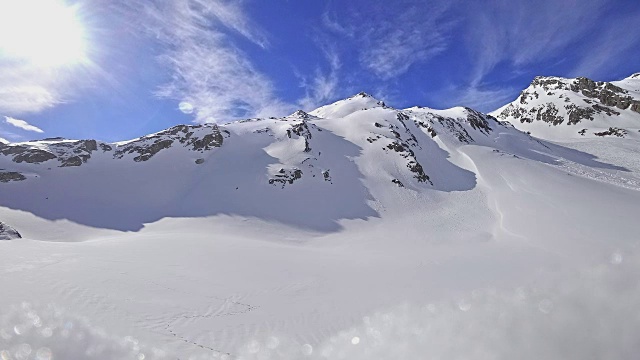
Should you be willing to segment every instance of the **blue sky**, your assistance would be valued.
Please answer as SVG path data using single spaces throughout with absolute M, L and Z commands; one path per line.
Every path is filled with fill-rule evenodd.
M 440 108 L 462 105 L 488 112 L 516 98 L 536 75 L 585 76 L 598 80 L 617 80 L 640 70 L 640 4 L 637 0 L 445 1 L 335 1 L 109 0 L 23 0 L 32 4 L 17 10 L 15 1 L 3 1 L 0 9 L 11 25 L 0 26 L 0 138 L 15 141 L 57 136 L 115 141 L 136 137 L 180 123 L 201 122 L 224 122 L 239 118 L 286 115 L 301 107 L 306 111 L 365 90 L 395 108 L 419 105 Z M 72 22 L 78 25 L 65 32 L 54 30 Z M 82 46 L 71 47 L 77 34 L 81 32 Z

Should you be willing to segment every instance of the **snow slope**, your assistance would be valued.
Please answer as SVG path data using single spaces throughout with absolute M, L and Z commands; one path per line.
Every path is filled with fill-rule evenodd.
M 0 353 L 13 358 L 83 358 L 106 359 L 207 358 L 284 359 L 480 358 L 627 358 L 639 350 L 640 334 L 637 319 L 626 315 L 639 311 L 640 287 L 637 280 L 640 197 L 637 164 L 617 158 L 617 142 L 609 142 L 602 159 L 583 151 L 537 139 L 494 117 L 466 108 L 439 110 L 424 108 L 394 109 L 365 93 L 305 113 L 299 111 L 285 118 L 251 119 L 223 125 L 179 126 L 141 138 L 114 144 L 54 139 L 0 146 L 0 216 L 25 238 L 0 242 L 0 290 Z M 625 151 L 640 153 L 638 141 L 625 137 Z
M 583 77 L 572 79 L 557 77 L 536 77 L 528 88 L 524 90 L 516 100 L 491 113 L 496 118 L 510 122 L 519 129 L 540 138 L 559 141 L 579 138 L 610 137 L 627 137 L 635 139 L 640 138 L 640 72 L 620 81 L 608 82 L 598 82 Z

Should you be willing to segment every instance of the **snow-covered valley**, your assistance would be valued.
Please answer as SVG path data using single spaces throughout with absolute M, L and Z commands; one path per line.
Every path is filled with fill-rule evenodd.
M 364 93 L 306 113 L 301 111 L 284 118 L 251 119 L 227 124 L 179 126 L 141 138 L 118 143 L 56 139 L 0 145 L 0 220 L 20 233 L 0 243 L 0 352 L 2 359 L 211 359 L 393 359 L 541 359 L 630 358 L 640 350 L 640 298 L 638 241 L 640 232 L 640 114 L 628 110 L 623 114 L 626 137 L 582 136 L 547 124 L 495 117 L 462 107 L 445 110 L 423 108 L 395 109 Z M 618 118 L 612 116 L 598 121 L 608 126 Z

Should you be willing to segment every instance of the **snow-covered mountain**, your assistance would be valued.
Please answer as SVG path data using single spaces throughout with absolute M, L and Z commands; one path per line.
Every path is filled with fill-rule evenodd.
M 558 140 L 586 137 L 605 137 L 610 136 L 640 138 L 640 77 L 640 72 L 622 80 L 610 82 L 594 81 L 584 77 L 569 79 L 558 77 L 536 77 L 527 89 L 523 90 L 516 100 L 491 113 L 496 118 L 510 122 L 520 130 L 527 131 L 539 138 Z
M 379 215 L 376 206 L 390 206 L 389 194 L 407 194 L 426 191 L 464 191 L 476 186 L 476 174 L 450 162 L 450 154 L 463 146 L 473 144 L 493 151 L 494 156 L 515 156 L 548 163 L 552 157 L 562 156 L 574 160 L 575 154 L 565 149 L 538 141 L 507 123 L 468 108 L 437 110 L 417 107 L 401 110 L 391 108 L 368 94 L 362 93 L 307 113 L 300 111 L 283 118 L 250 119 L 222 125 L 182 125 L 129 141 L 106 143 L 94 140 L 70 140 L 55 138 L 20 143 L 0 144 L 0 194 L 6 207 L 30 212 L 47 219 L 65 219 L 100 228 L 135 231 L 147 223 L 171 216 L 207 216 L 221 213 L 271 219 L 281 223 L 318 230 L 336 229 L 338 219 L 363 219 Z
M 627 315 L 640 311 L 639 261 L 634 253 L 640 231 L 640 143 L 630 135 L 620 139 L 580 136 L 581 144 L 561 144 L 540 140 L 495 117 L 465 107 L 440 110 L 421 107 L 395 109 L 365 92 L 306 113 L 302 110 L 281 118 L 248 119 L 227 124 L 181 125 L 136 139 L 114 143 L 54 138 L 18 143 L 0 143 L 0 221 L 0 236 L 17 238 L 0 242 L 0 355 L 8 358 L 180 359 L 280 359 L 477 358 L 477 354 L 489 354 L 493 358 L 625 358 L 640 342 L 637 322 Z M 634 118 L 631 104 L 617 115 L 584 120 L 567 128 Z M 570 89 L 563 96 L 575 101 L 584 95 Z M 568 356 L 566 344 L 579 344 L 577 354 Z M 543 129 L 561 129 L 538 120 Z M 615 123 L 631 132 L 631 126 Z

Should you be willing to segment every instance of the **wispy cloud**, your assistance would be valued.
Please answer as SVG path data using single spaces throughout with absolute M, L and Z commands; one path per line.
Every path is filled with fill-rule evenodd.
M 322 23 L 324 27 L 334 33 L 339 35 L 343 35 L 349 37 L 353 37 L 356 31 L 352 25 L 346 24 L 341 24 L 338 20 L 335 14 L 325 11 L 322 15 Z
M 471 86 L 469 87 L 462 87 L 454 90 L 450 97 L 454 102 L 449 103 L 449 106 L 464 106 L 473 108 L 485 112 L 493 111 L 501 106 L 514 99 L 519 90 L 511 87 L 489 88 L 482 86 Z
M 329 70 L 324 72 L 321 68 L 316 69 L 314 77 L 309 81 L 305 76 L 301 76 L 302 80 L 301 86 L 305 89 L 306 93 L 298 102 L 299 106 L 304 110 L 309 111 L 325 104 L 336 97 L 339 89 L 339 78 L 338 73 L 342 65 L 341 60 L 335 47 L 327 44 L 319 44 L 320 47 L 329 65 Z
M 350 44 L 357 50 L 360 63 L 365 69 L 384 81 L 392 79 L 407 72 L 412 65 L 426 61 L 437 55 L 447 48 L 449 33 L 455 22 L 451 17 L 445 16 L 452 4 L 444 1 L 430 2 L 428 6 L 410 1 L 401 1 L 401 5 L 394 3 L 392 7 L 387 4 L 372 3 L 369 10 L 345 10 L 343 16 L 338 16 L 337 12 L 326 11 L 322 17 L 322 24 L 327 31 L 344 39 L 348 39 Z
M 594 40 L 594 45 L 584 51 L 578 64 L 572 71 L 570 75 L 574 77 L 581 76 L 599 77 L 607 73 L 611 73 L 612 68 L 619 64 L 629 60 L 623 55 L 628 51 L 640 45 L 640 37 L 631 35 L 629 29 L 635 29 L 640 23 L 640 12 L 625 15 L 625 16 L 612 23 L 606 30 L 598 35 Z
M 607 0 L 571 0 L 565 1 L 545 0 L 530 2 L 503 0 L 493 0 L 490 5 L 473 2 L 466 4 L 469 22 L 467 29 L 467 45 L 475 59 L 471 83 L 477 86 L 498 63 L 505 62 L 516 68 L 520 68 L 558 55 L 560 51 L 566 48 L 579 39 L 598 22 L 598 16 L 603 10 Z
M 157 91 L 158 96 L 192 104 L 197 122 L 219 122 L 241 117 L 259 116 L 267 111 L 277 114 L 290 110 L 291 106 L 280 101 L 274 94 L 274 88 L 269 78 L 255 69 L 247 55 L 232 43 L 229 34 L 235 32 L 257 46 L 265 48 L 269 43 L 266 35 L 246 17 L 239 3 L 229 1 L 178 0 L 168 2 L 158 1 L 151 3 L 144 1 L 137 2 L 134 8 L 144 12 L 147 30 L 167 48 L 159 60 L 172 71 L 172 80 Z
M 13 117 L 5 116 L 5 122 L 8 124 L 26 131 L 30 131 L 40 133 L 44 133 L 44 131 L 36 126 L 29 124 L 27 121 L 14 118 Z
M 447 39 L 448 33 L 454 23 L 449 20 L 445 20 L 445 15 L 448 5 L 432 3 L 428 12 L 428 16 L 423 16 L 425 9 L 419 9 L 412 5 L 396 16 L 390 16 L 382 11 L 383 18 L 377 19 L 375 25 L 363 30 L 363 47 L 360 58 L 362 65 L 384 80 L 390 79 L 406 73 L 413 64 L 423 62 L 440 53 L 448 47 Z M 369 24 L 367 20 L 362 24 Z

